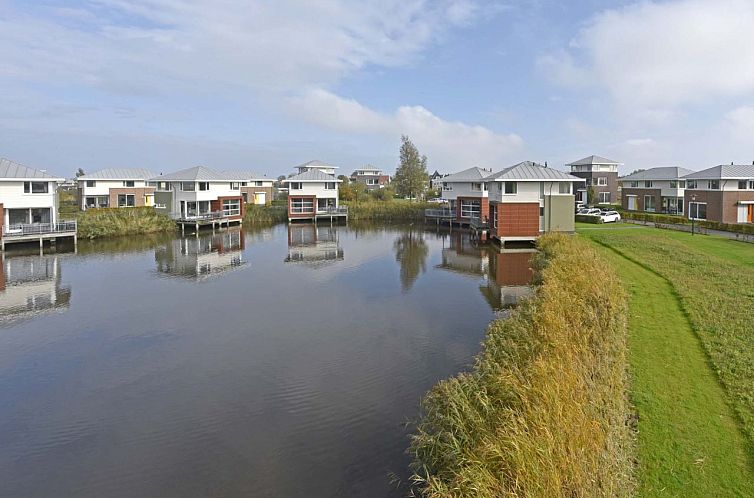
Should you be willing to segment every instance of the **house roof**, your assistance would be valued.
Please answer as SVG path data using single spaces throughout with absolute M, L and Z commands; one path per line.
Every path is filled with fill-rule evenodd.
M 556 180 L 577 181 L 583 181 L 583 179 L 578 178 L 560 170 L 552 169 L 531 161 L 525 161 L 509 167 L 497 173 L 490 175 L 485 178 L 486 181 L 494 181 L 498 180 L 503 181 L 507 180 L 528 181 Z
M 242 181 L 245 179 L 212 170 L 203 166 L 196 166 L 194 167 L 150 178 L 151 181 Z
M 443 178 L 443 182 L 475 182 L 483 180 L 491 174 L 491 170 L 487 170 L 479 167 L 473 167 L 447 176 Z
M 294 168 L 299 169 L 305 167 L 318 167 L 333 168 L 337 169 L 338 167 L 323 162 L 319 160 L 313 160 L 297 166 Z
M 591 155 L 582 159 L 566 164 L 566 166 L 586 165 L 605 164 L 615 165 L 619 165 L 622 163 L 599 156 L 595 155 Z
M 697 172 L 691 173 L 685 176 L 686 179 L 745 179 L 754 178 L 754 164 L 750 165 L 732 165 L 720 165 Z
M 110 168 L 96 171 L 92 173 L 83 175 L 77 178 L 80 180 L 94 180 L 98 179 L 105 180 L 145 180 L 155 176 L 154 172 L 146 169 L 138 168 Z
M 235 180 L 240 178 L 242 181 L 253 180 L 273 181 L 272 179 L 263 174 L 251 171 L 237 170 L 228 170 L 220 172 L 220 173 L 229 177 Z
M 65 179 L 61 177 L 55 177 L 49 174 L 44 171 L 25 166 L 5 158 L 0 158 L 0 178 L 5 179 L 36 179 L 63 180 Z
M 368 164 L 362 167 L 358 167 L 354 172 L 354 174 L 358 171 L 375 171 L 379 172 L 383 171 L 381 169 Z
M 686 175 L 693 173 L 693 171 L 682 167 L 655 167 L 642 171 L 636 172 L 619 179 L 623 181 L 628 180 L 673 180 L 678 179 Z
M 342 182 L 333 175 L 325 173 L 319 170 L 310 170 L 296 175 L 295 175 L 283 181 L 284 183 L 297 182 Z

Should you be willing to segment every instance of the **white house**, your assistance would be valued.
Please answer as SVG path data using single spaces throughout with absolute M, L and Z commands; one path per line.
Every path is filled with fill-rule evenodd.
M 82 210 L 93 208 L 122 207 L 134 207 L 153 206 L 155 188 L 147 184 L 148 180 L 156 175 L 147 169 L 133 168 L 112 168 L 97 171 L 78 177 L 79 194 Z
M 283 181 L 289 188 L 288 203 L 288 219 L 315 219 L 319 215 L 330 217 L 335 216 L 346 216 L 348 210 L 340 208 L 338 197 L 340 180 L 332 174 L 328 174 L 315 168 L 293 176 Z
M 441 198 L 449 203 L 450 208 L 455 214 L 455 220 L 460 223 L 467 223 L 476 218 L 484 221 L 489 216 L 489 193 L 484 179 L 490 175 L 493 171 L 477 167 L 473 167 L 442 178 L 442 187 Z
M 339 168 L 336 166 L 330 165 L 318 160 L 313 160 L 295 167 L 295 168 L 299 174 L 315 170 L 334 176 L 336 174 L 335 170 Z
M 213 216 L 220 218 L 232 220 L 239 220 L 243 217 L 244 206 L 241 190 L 243 179 L 232 174 L 218 172 L 202 166 L 197 166 L 192 168 L 154 177 L 149 180 L 150 185 L 155 186 L 155 209 L 180 220 L 197 220 Z
M 57 211 L 58 205 L 57 186 L 59 182 L 63 182 L 64 178 L 56 177 L 45 172 L 19 164 L 4 158 L 0 158 L 0 221 L 3 237 L 16 230 L 18 225 L 35 224 L 55 224 L 57 220 Z

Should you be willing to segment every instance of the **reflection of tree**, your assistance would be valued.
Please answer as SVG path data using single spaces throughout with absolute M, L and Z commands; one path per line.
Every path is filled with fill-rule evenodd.
M 415 234 L 412 230 L 395 239 L 394 246 L 396 254 L 396 259 L 400 264 L 400 278 L 403 291 L 409 291 L 420 274 L 426 271 L 426 260 L 429 251 L 421 233 Z

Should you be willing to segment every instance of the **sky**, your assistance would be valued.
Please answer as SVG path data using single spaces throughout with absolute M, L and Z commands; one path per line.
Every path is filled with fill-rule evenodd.
M 293 172 L 294 166 L 315 158 L 338 166 L 345 175 L 367 163 L 392 173 L 397 165 L 401 134 L 407 134 L 428 159 L 428 170 L 450 173 L 476 166 L 498 170 L 527 159 L 565 170 L 566 163 L 594 154 L 622 162 L 621 173 L 657 166 L 681 166 L 695 170 L 732 162 L 747 164 L 754 160 L 754 3 L 750 0 L 601 1 L 373 0 L 90 0 L 68 1 L 0 0 L 0 157 L 69 177 L 80 167 L 89 172 L 108 167 L 140 167 L 163 173 L 201 164 L 211 168 L 255 170 L 272 177 Z

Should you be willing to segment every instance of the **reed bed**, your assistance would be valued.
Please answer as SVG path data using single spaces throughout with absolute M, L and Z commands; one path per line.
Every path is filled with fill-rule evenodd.
M 243 220 L 244 224 L 255 226 L 256 225 L 262 226 L 271 225 L 287 221 L 287 205 L 274 205 L 262 206 L 250 204 L 246 204 Z
M 585 242 L 559 234 L 544 236 L 539 243 L 540 253 L 533 263 L 539 284 L 534 297 L 522 303 L 510 318 L 493 321 L 488 330 L 482 349 L 470 371 L 440 382 L 424 397 L 420 419 L 410 447 L 415 493 L 424 497 L 580 496 L 627 496 L 633 494 L 635 445 L 630 425 L 631 411 L 627 398 L 626 347 L 627 323 L 627 299 L 616 275 L 599 254 Z
M 91 209 L 80 213 L 77 218 L 78 224 L 78 237 L 93 239 L 102 237 L 162 233 L 172 232 L 177 228 L 175 222 L 165 215 L 158 213 L 151 207 L 135 207 L 131 208 L 111 208 Z
M 361 221 L 365 220 L 374 221 L 392 222 L 399 221 L 414 221 L 418 222 L 424 220 L 424 210 L 428 208 L 437 208 L 436 204 L 420 202 L 412 202 L 401 200 L 377 201 L 374 200 L 370 201 L 354 201 L 345 203 L 349 209 L 349 220 L 354 221 Z

